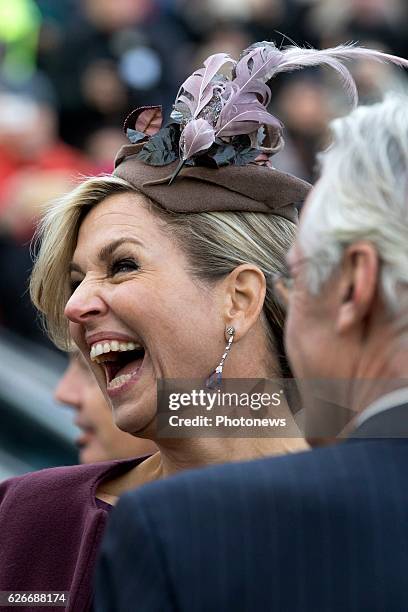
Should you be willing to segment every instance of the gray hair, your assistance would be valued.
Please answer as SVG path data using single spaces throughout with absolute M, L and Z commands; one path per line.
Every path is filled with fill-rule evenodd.
M 346 117 L 333 121 L 331 126 L 335 142 L 319 158 L 322 168 L 320 180 L 310 195 L 304 218 L 299 231 L 299 242 L 304 256 L 313 260 L 307 265 L 306 274 L 309 288 L 312 293 L 318 293 L 322 285 L 331 275 L 341 260 L 345 247 L 361 239 L 368 240 L 376 247 L 382 264 L 380 281 L 385 303 L 392 313 L 398 312 L 400 304 L 400 290 L 408 281 L 408 96 L 391 94 L 381 103 L 370 106 L 361 106 Z

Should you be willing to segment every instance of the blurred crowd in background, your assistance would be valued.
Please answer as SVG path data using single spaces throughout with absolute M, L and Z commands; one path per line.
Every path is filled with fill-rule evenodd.
M 147 104 L 162 104 L 168 116 L 180 83 L 210 54 L 223 51 L 237 58 L 241 51 L 257 40 L 271 40 L 278 46 L 292 44 L 321 48 L 351 41 L 408 58 L 408 6 L 406 0 L 237 0 L 53 0 L 0 0 L 0 327 L 22 339 L 23 350 L 27 342 L 51 348 L 38 324 L 27 293 L 27 282 L 31 266 L 30 242 L 38 215 L 49 202 L 68 190 L 84 175 L 112 171 L 115 152 L 126 140 L 122 128 L 125 117 L 135 107 Z M 335 77 L 322 70 L 311 70 L 279 76 L 272 85 L 273 111 L 285 124 L 285 149 L 274 158 L 275 165 L 310 181 L 314 180 L 316 171 L 315 152 L 327 144 L 329 119 L 349 111 L 348 102 Z M 361 103 L 376 101 L 386 90 L 407 88 L 407 77 L 404 71 L 374 62 L 360 62 L 349 66 L 357 82 Z

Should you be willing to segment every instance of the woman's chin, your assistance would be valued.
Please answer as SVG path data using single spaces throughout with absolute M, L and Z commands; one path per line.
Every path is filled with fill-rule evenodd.
M 81 464 L 88 464 L 106 461 L 110 458 L 106 452 L 97 444 L 89 444 L 82 447 L 79 452 L 79 460 Z
M 115 425 L 122 431 L 131 435 L 149 439 L 154 434 L 155 426 L 156 407 L 150 409 L 145 405 L 139 408 L 134 402 L 124 402 L 113 406 L 113 414 Z

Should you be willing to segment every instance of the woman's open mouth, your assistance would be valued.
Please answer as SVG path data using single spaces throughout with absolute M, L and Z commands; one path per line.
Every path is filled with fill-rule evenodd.
M 93 344 L 90 353 L 90 357 L 92 361 L 98 363 L 104 370 L 108 392 L 120 391 L 129 382 L 139 377 L 145 354 L 145 349 L 140 345 L 133 342 L 122 342 L 111 340 Z

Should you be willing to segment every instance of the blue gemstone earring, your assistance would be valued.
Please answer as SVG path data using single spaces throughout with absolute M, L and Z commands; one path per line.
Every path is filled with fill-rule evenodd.
M 234 339 L 235 329 L 233 326 L 228 326 L 226 329 L 225 334 L 228 339 L 228 341 L 223 354 L 221 360 L 219 364 L 208 378 L 206 382 L 206 388 L 213 389 L 218 387 L 221 385 L 223 368 L 226 359 L 228 355 L 232 345 Z

